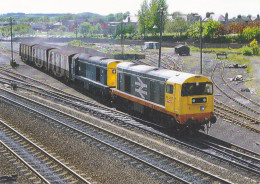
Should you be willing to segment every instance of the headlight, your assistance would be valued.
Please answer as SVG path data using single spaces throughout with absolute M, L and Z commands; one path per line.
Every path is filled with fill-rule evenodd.
M 205 110 L 205 106 L 200 106 L 200 110 L 203 111 Z

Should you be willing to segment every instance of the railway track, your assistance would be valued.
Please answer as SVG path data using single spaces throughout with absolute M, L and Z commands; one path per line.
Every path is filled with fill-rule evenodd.
M 226 85 L 227 86 L 234 92 L 241 97 L 251 102 L 254 107 L 251 108 L 258 112 L 259 115 L 260 113 L 260 112 L 255 109 L 259 109 L 260 107 L 260 103 L 257 102 L 247 97 L 232 87 L 225 79 L 224 75 L 225 71 L 224 73 L 225 68 L 225 64 L 223 62 L 222 66 L 221 77 L 224 82 Z
M 98 105 L 94 104 L 94 109 L 93 107 L 93 103 L 91 102 L 79 100 L 79 98 L 72 98 L 71 96 L 59 93 L 56 93 L 48 91 L 49 95 L 54 95 L 56 99 L 59 98 L 60 98 L 61 101 L 65 102 L 66 100 L 67 99 L 71 99 L 71 100 L 66 102 L 70 106 L 77 109 L 81 110 L 85 110 L 85 112 L 89 112 L 96 116 L 101 117 L 105 119 L 111 119 L 116 122 L 120 122 L 120 124 L 124 123 L 125 124 L 130 124 L 130 126 L 134 126 L 134 128 L 138 128 L 138 130 L 140 126 L 143 126 L 138 122 L 134 121 L 135 118 L 132 117 L 123 113 L 119 113 L 118 111 L 109 110 L 109 108 L 102 107 Z M 161 134 L 157 131 L 153 132 L 148 132 L 151 134 Z M 39 93 L 40 92 L 34 91 L 32 92 L 37 93 Z M 45 94 L 41 92 L 40 95 L 44 95 Z M 138 120 L 142 122 L 143 121 L 137 118 Z M 38 89 L 43 90 L 42 88 L 38 88 Z M 146 124 L 148 123 L 146 122 L 145 122 Z M 101 108 L 101 112 L 100 110 Z
M 176 70 L 178 71 L 182 71 L 182 65 L 178 64 L 172 57 L 172 56 L 165 54 L 163 54 L 161 60 L 161 67 L 167 69 Z M 154 54 L 150 55 L 152 56 L 146 56 L 146 59 L 135 61 L 136 60 L 132 61 L 138 64 L 144 64 L 152 66 L 156 66 L 157 68 L 158 64 L 158 56 Z
M 17 105 L 21 106 L 31 112 L 35 113 L 39 116 L 44 117 L 44 119 L 50 121 L 55 124 L 58 128 L 64 129 L 70 132 L 75 136 L 75 134 L 83 140 L 86 140 L 91 142 L 101 149 L 114 155 L 121 159 L 126 160 L 132 163 L 137 167 L 141 167 L 147 171 L 153 173 L 158 177 L 170 183 L 182 182 L 186 183 L 201 182 L 203 177 L 203 181 L 211 183 L 214 182 L 229 183 L 229 182 L 209 173 L 179 160 L 175 159 L 168 155 L 162 153 L 114 133 L 112 133 L 102 128 L 98 127 L 94 125 L 49 107 L 36 103 L 29 99 L 23 98 L 23 101 L 26 100 L 27 102 L 17 102 L 17 99 L 11 99 L 5 96 L 0 96 L 5 100 Z M 37 108 L 27 104 L 32 103 L 37 104 Z M 42 110 L 35 110 L 40 109 Z
M 234 108 L 229 106 L 222 102 L 216 99 L 215 100 L 215 112 L 216 114 L 230 122 L 234 123 L 240 126 L 242 126 L 250 130 L 254 131 L 258 133 L 260 132 L 260 129 L 254 125 L 252 124 L 259 124 L 260 120 L 259 119 L 254 117 Z M 241 103 L 235 99 L 221 88 L 216 82 L 214 78 L 214 73 L 218 64 L 217 62 L 216 65 L 214 67 L 211 78 L 215 86 L 230 99 L 237 103 L 241 106 L 244 107 L 250 111 L 251 111 L 257 114 L 259 113 L 258 111 Z M 232 116 L 233 115 L 237 116 L 236 118 Z M 237 117 L 241 118 L 243 119 L 238 119 Z
M 235 99 L 221 88 L 215 81 L 214 78 L 214 73 L 216 69 L 216 68 L 219 63 L 216 63 L 216 64 L 213 70 L 212 75 L 212 80 L 213 80 L 216 87 L 224 94 L 230 99 L 238 104 L 243 107 L 250 111 L 256 113 L 254 114 L 260 115 L 260 112 L 254 108 L 248 106 L 242 103 Z M 223 78 L 223 72 L 221 75 L 222 80 L 225 81 Z
M 159 132 L 152 132 L 154 131 L 148 132 L 151 130 L 145 130 L 145 131 L 157 136 L 161 136 L 163 139 L 167 139 L 170 140 L 175 143 L 178 142 L 178 144 L 184 145 L 190 149 L 194 151 L 195 150 L 199 151 L 212 156 L 214 157 L 214 156 L 213 154 L 210 154 L 210 152 L 214 152 L 213 149 L 214 151 L 213 147 L 210 151 L 204 151 L 206 150 L 196 148 L 186 144 L 186 145 L 173 139 L 170 137 L 164 136 L 161 134 L 156 134 Z M 120 115 L 113 115 L 113 112 L 108 112 L 108 114 L 110 114 L 109 118 L 113 121 L 122 123 L 127 124 L 127 122 L 131 121 L 133 120 L 129 119 L 130 115 L 126 118 L 122 118 L 122 116 Z M 99 111 L 95 111 L 98 109 L 94 108 L 94 110 L 92 107 L 92 110 L 88 110 L 86 111 L 92 113 L 92 114 L 104 119 L 107 119 L 106 114 L 101 114 L 103 113 Z M 84 109 L 83 107 L 85 106 L 83 102 L 81 101 L 82 102 L 78 102 L 77 110 L 78 109 L 82 110 Z M 130 126 L 141 128 L 142 128 L 142 124 L 141 127 L 137 122 L 137 126 L 135 126 L 136 124 L 135 123 L 131 124 L 130 122 Z M 220 156 L 215 156 L 217 158 L 221 159 L 221 151 L 219 151 L 219 154 L 216 154 L 216 151 L 215 154 Z M 249 166 L 250 164 L 247 163 L 243 161 L 236 161 L 235 162 L 239 162 Z M 227 160 L 223 159 L 228 162 L 234 162 L 234 160 L 231 159 Z M 240 151 L 246 149 L 240 148 L 239 148 Z M 69 97 L 64 96 L 64 100 L 65 99 Z M 250 151 L 243 151 L 248 153 Z M 103 109 L 103 112 L 107 111 Z M 212 144 L 214 145 L 215 143 L 213 142 Z M 235 146 L 232 146 L 232 150 L 233 148 Z M 244 167 L 246 169 L 247 166 Z M 82 106 L 78 105 L 81 104 Z M 250 170 L 253 171 L 254 169 Z M 208 147 L 210 147 L 209 144 Z M 258 155 L 255 156 L 258 157 Z M 204 144 L 206 144 L 205 142 Z M 224 154 L 223 152 L 222 154 Z M 243 168 L 243 166 L 241 167 Z M 238 165 L 239 167 L 239 164 Z
M 1 153 L 5 155 L 20 171 L 22 173 L 28 178 L 29 182 L 34 183 L 91 183 L 85 179 L 67 166 L 57 159 L 23 135 L 13 128 L 6 123 L 0 120 L 0 147 Z
M 255 165 L 253 164 L 249 164 L 251 163 L 250 159 L 246 158 L 242 152 L 239 158 L 235 158 L 239 153 L 235 151 L 234 155 L 237 155 L 235 156 L 231 156 L 231 146 L 222 145 L 218 145 L 228 150 L 229 148 L 230 152 L 226 153 L 221 150 L 217 150 L 217 149 L 211 146 L 209 146 L 210 143 L 207 144 L 201 140 L 196 144 L 202 144 L 202 143 L 208 148 L 206 149 L 197 148 L 191 145 L 184 143 L 186 142 L 179 141 L 168 136 L 164 136 L 160 133 L 157 133 L 148 129 L 145 130 L 145 131 L 157 136 L 159 136 L 164 139 L 167 139 L 176 144 L 176 143 L 189 149 L 193 151 L 195 150 L 201 153 L 208 155 L 212 157 L 218 158 L 218 159 L 226 162 L 231 163 L 236 166 L 243 169 L 256 174 L 259 174 L 259 160 L 256 158 L 260 156 L 259 155 L 255 155 L 251 153 L 253 155 L 252 160 L 254 156 L 255 158 Z M 97 117 L 107 119 L 104 115 L 96 112 L 91 111 L 97 116 Z M 139 127 L 138 125 L 134 124 L 135 128 L 142 129 L 143 129 L 143 126 Z M 217 145 L 216 141 L 211 141 L 212 146 L 213 145 Z M 126 122 L 123 123 L 128 125 L 126 126 L 133 126 L 133 124 L 130 124 Z M 208 137 L 206 139 L 208 140 L 213 139 Z M 121 118 L 121 125 L 122 123 L 122 118 L 118 117 L 120 120 Z M 240 148 L 240 150 L 244 150 L 246 149 Z M 248 152 L 250 151 L 244 151 L 244 153 Z

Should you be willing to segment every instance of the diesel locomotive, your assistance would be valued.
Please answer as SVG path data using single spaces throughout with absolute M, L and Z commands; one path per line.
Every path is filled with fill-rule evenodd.
M 63 79 L 67 82 L 79 83 L 81 87 L 110 101 L 116 106 L 123 109 L 137 113 L 152 119 L 159 125 L 165 127 L 173 129 L 204 130 L 204 127 L 216 122 L 216 118 L 214 115 L 214 104 L 213 85 L 211 81 L 205 76 L 175 71 L 144 65 L 139 65 L 134 63 L 105 58 L 106 57 L 93 56 L 86 53 L 82 53 L 63 47 L 48 45 L 37 43 L 20 43 L 20 56 L 23 61 L 55 76 Z

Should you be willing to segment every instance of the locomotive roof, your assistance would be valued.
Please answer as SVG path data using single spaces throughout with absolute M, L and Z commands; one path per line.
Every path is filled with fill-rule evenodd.
M 105 66 L 106 67 L 109 63 L 114 62 L 118 62 L 117 60 L 106 58 L 107 57 L 93 56 L 91 58 L 91 56 L 87 54 L 82 54 L 84 55 L 81 55 L 80 54 L 79 59 L 88 62 L 86 63 L 90 63 L 101 66 Z
M 200 76 L 202 75 L 196 75 L 194 74 L 177 71 L 170 70 L 159 68 L 154 67 L 145 65 L 137 65 L 133 63 L 129 62 L 124 62 L 117 65 L 118 69 L 124 72 L 136 75 L 143 76 L 156 80 L 162 81 L 166 81 L 174 83 L 181 84 L 191 77 Z
M 169 82 L 180 84 L 182 84 L 188 79 L 194 77 L 201 77 L 208 80 L 209 81 L 210 81 L 207 77 L 200 75 L 192 74 L 183 72 L 180 72 L 176 73 L 176 75 L 171 77 L 168 81 Z
M 130 67 L 134 65 L 137 65 L 131 62 L 121 62 L 123 63 L 119 63 L 117 66 L 117 69 L 121 70 L 120 69 L 124 71 L 124 69 L 128 69 Z

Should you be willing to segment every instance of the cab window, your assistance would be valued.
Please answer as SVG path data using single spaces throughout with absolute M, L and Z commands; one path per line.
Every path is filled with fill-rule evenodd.
M 182 96 L 186 96 L 201 95 L 212 95 L 213 93 L 213 84 L 209 82 L 200 82 L 195 83 L 184 83 L 182 86 Z
M 166 87 L 166 93 L 171 94 L 173 94 L 173 85 L 167 84 Z

